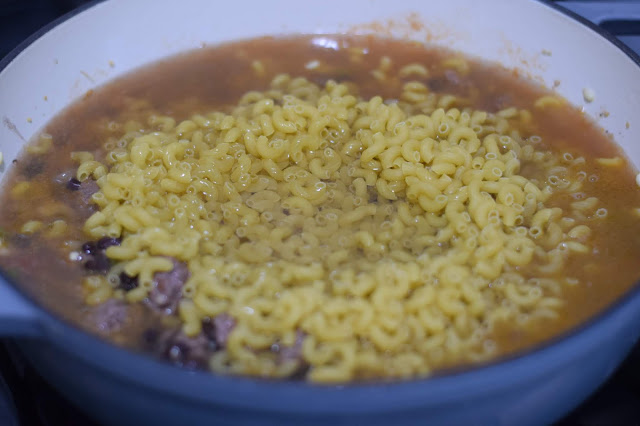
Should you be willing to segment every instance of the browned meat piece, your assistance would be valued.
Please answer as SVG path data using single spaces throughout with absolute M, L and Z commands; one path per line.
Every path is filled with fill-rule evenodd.
M 461 85 L 462 81 L 462 80 L 457 72 L 453 70 L 449 69 L 444 72 L 444 75 L 448 82 L 455 86 L 457 86 Z
M 304 360 L 302 350 L 303 343 L 306 335 L 299 329 L 296 334 L 296 338 L 294 344 L 291 346 L 284 346 L 279 344 L 275 344 L 271 347 L 271 351 L 277 353 L 277 358 L 279 363 L 295 363 L 296 367 L 289 378 L 293 380 L 304 380 L 309 370 L 309 364 Z
M 89 179 L 82 182 L 75 178 L 73 171 L 66 171 L 55 177 L 54 181 L 65 186 L 70 191 L 74 193 L 68 200 L 72 208 L 83 218 L 88 217 L 95 212 L 97 206 L 91 202 L 92 195 L 99 191 L 99 187 L 95 180 Z
M 151 307 L 169 314 L 174 313 L 182 294 L 182 289 L 187 280 L 189 279 L 190 275 L 187 265 L 172 258 L 175 267 L 169 272 L 156 273 L 154 276 L 154 287 L 149 294 L 148 302 Z
M 180 330 L 172 329 L 159 333 L 153 330 L 148 330 L 145 334 L 145 339 L 151 350 L 172 363 L 179 366 L 193 369 L 206 367 L 209 357 L 219 348 L 214 342 L 202 333 L 194 337 L 188 337 Z
M 28 235 L 22 234 L 10 234 L 8 239 L 11 244 L 20 249 L 24 249 L 29 247 L 30 246 L 32 241 L 32 237 Z
M 430 90 L 436 92 L 440 92 L 444 90 L 446 86 L 446 81 L 444 78 L 438 77 L 440 78 L 433 78 L 428 81 L 427 84 Z
M 465 80 L 454 70 L 449 69 L 445 71 L 443 75 L 430 79 L 427 83 L 430 89 L 435 92 L 446 92 L 453 91 L 457 93 L 461 89 L 468 89 L 471 83 L 467 80 Z
M 296 334 L 296 339 L 293 346 L 278 346 L 278 358 L 281 363 L 293 361 L 302 361 L 302 346 L 305 336 L 302 331 L 298 330 Z
M 201 368 L 205 366 L 211 354 L 215 348 L 207 338 L 201 334 L 195 337 L 188 337 L 181 332 L 177 332 L 167 341 L 164 352 L 164 356 L 171 362 L 178 365 L 189 368 Z
M 93 179 L 88 179 L 80 183 L 78 190 L 81 198 L 84 203 L 89 204 L 91 200 L 92 195 L 99 191 L 99 186 Z
M 229 336 L 236 324 L 235 319 L 229 314 L 224 313 L 218 315 L 213 319 L 214 329 L 214 334 L 215 340 L 218 345 L 222 347 L 226 346 L 227 341 Z
M 114 299 L 110 299 L 95 308 L 92 312 L 92 318 L 98 331 L 109 333 L 117 331 L 121 329 L 128 317 L 129 306 L 125 302 Z
M 486 109 L 491 112 L 497 112 L 501 110 L 505 109 L 513 105 L 513 99 L 512 95 L 508 94 L 500 94 L 500 95 L 493 97 L 486 106 Z
M 29 180 L 33 179 L 33 178 L 42 173 L 45 167 L 45 163 L 42 159 L 38 157 L 29 158 L 24 165 L 22 170 L 22 174 Z

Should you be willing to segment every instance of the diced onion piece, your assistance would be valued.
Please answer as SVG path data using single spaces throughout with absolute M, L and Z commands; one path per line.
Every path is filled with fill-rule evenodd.
M 590 103 L 594 101 L 595 99 L 595 92 L 593 89 L 589 88 L 584 88 L 582 92 L 585 102 Z

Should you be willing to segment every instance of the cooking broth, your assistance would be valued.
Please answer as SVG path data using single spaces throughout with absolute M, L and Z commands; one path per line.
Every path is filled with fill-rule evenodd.
M 417 43 L 362 36 L 315 35 L 251 40 L 198 50 L 145 67 L 88 94 L 51 121 L 18 158 L 6 180 L 0 204 L 3 270 L 45 307 L 77 325 L 125 347 L 154 354 L 186 368 L 208 368 L 223 373 L 302 378 L 322 382 L 422 376 L 438 370 L 486 361 L 530 347 L 572 328 L 612 303 L 636 283 L 640 242 L 633 237 L 640 229 L 640 197 L 632 167 L 615 143 L 582 114 L 559 97 L 497 66 Z M 110 205 L 148 208 L 132 222 L 111 215 Z M 171 244 L 142 235 L 137 226 L 147 221 L 173 238 Z M 528 261 L 509 260 L 508 247 L 518 254 L 532 253 Z M 133 196 L 136 175 L 143 182 L 140 197 Z M 311 131 L 317 117 L 327 117 L 321 130 Z M 331 170 L 331 156 L 339 156 L 342 163 Z M 193 231 L 195 254 L 187 255 L 189 243 Z M 292 148 L 309 139 L 296 157 Z M 278 229 L 286 229 L 277 242 L 272 235 Z M 408 127 L 409 137 L 393 143 Z M 264 136 L 265 149 L 253 147 Z M 520 188 L 501 191 L 508 182 Z M 458 201 L 461 211 L 446 207 Z M 436 127 L 417 124 L 424 118 Z

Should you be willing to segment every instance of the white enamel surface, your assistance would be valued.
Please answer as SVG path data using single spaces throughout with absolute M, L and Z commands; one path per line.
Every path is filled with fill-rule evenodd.
M 230 40 L 272 34 L 300 33 L 373 32 L 431 42 L 500 63 L 509 68 L 518 68 L 549 87 L 557 80 L 561 83 L 555 90 L 596 119 L 601 126 L 611 132 L 637 166 L 640 162 L 640 126 L 635 113 L 640 110 L 640 68 L 622 52 L 598 34 L 549 7 L 531 0 L 495 0 L 491 1 L 459 0 L 437 1 L 405 0 L 368 0 L 303 2 L 298 0 L 213 2 L 208 0 L 112 0 L 97 5 L 54 28 L 24 50 L 0 74 L 0 149 L 4 154 L 5 166 L 0 166 L 0 176 L 19 151 L 24 139 L 28 139 L 59 111 L 89 90 L 142 65 L 180 52 Z M 596 95 L 594 102 L 585 105 L 582 94 L 584 88 L 593 89 Z M 410 22 L 424 24 L 424 28 L 411 29 Z M 610 114 L 606 119 L 598 117 L 604 110 Z

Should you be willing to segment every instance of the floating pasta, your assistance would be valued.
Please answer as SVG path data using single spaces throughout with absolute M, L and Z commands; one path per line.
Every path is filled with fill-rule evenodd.
M 246 355 L 246 347 L 258 354 L 266 342 L 275 342 L 300 329 L 307 337 L 306 359 L 311 365 L 309 379 L 321 381 L 349 380 L 359 374 L 357 361 L 366 351 L 348 331 L 360 314 L 355 308 L 384 300 L 368 328 L 358 327 L 358 341 L 369 342 L 393 360 L 413 354 L 412 374 L 426 373 L 432 369 L 421 340 L 413 345 L 406 323 L 429 324 L 419 311 L 405 314 L 385 326 L 388 305 L 406 306 L 409 288 L 431 289 L 434 296 L 432 310 L 442 322 L 438 333 L 445 333 L 440 348 L 447 357 L 463 357 L 465 353 L 478 353 L 483 342 L 453 326 L 466 317 L 465 303 L 483 304 L 486 309 L 474 311 L 480 322 L 524 318 L 522 313 L 551 297 L 541 289 L 525 290 L 514 283 L 511 267 L 525 267 L 537 259 L 538 270 L 547 275 L 559 270 L 571 252 L 576 256 L 588 251 L 589 226 L 581 225 L 568 232 L 573 241 L 562 242 L 561 220 L 568 219 L 560 209 L 544 207 L 546 188 L 518 174 L 521 162 L 517 153 L 529 148 L 535 154 L 537 141 L 510 139 L 508 123 L 502 133 L 483 134 L 472 126 L 473 121 L 485 126 L 518 116 L 514 108 L 502 110 L 494 118 L 480 111 L 461 111 L 450 106 L 458 101 L 452 94 L 436 97 L 436 105 L 450 105 L 427 114 L 417 114 L 411 105 L 424 101 L 425 86 L 415 81 L 404 84 L 406 107 L 356 97 L 347 86 L 330 81 L 322 88 L 302 79 L 277 76 L 270 91 L 243 100 L 230 115 L 217 113 L 202 116 L 207 124 L 195 117 L 157 131 L 151 144 L 146 133 L 133 138 L 105 175 L 106 166 L 86 154 L 79 155 L 78 179 L 94 176 L 106 200 L 84 226 L 94 237 L 106 237 L 109 226 L 116 224 L 123 228 L 123 245 L 106 249 L 107 255 L 120 261 L 129 276 L 148 276 L 171 268 L 162 255 L 188 263 L 191 276 L 178 308 L 185 335 L 200 334 L 199 321 L 212 315 L 217 278 L 231 273 L 225 263 L 214 269 L 201 267 L 212 234 L 192 228 L 195 220 L 207 223 L 214 216 L 224 221 L 215 223 L 216 233 L 227 236 L 216 256 L 247 271 L 232 285 L 249 289 L 260 275 L 265 284 L 254 288 L 249 298 L 229 289 L 225 291 L 226 311 L 239 322 L 231 335 L 244 342 L 241 347 L 227 346 L 226 362 L 245 374 L 281 374 L 278 366 Z M 266 319 L 272 326 L 269 338 L 242 312 L 259 301 L 273 310 L 283 309 L 274 294 L 297 301 L 294 290 L 321 288 L 314 304 L 302 304 L 293 312 Z M 558 166 L 573 159 L 559 155 L 551 160 L 541 155 L 538 166 L 552 175 L 547 179 L 557 187 L 560 179 L 573 180 L 578 170 Z M 509 311 L 494 311 L 483 293 L 490 290 L 515 303 Z M 351 303 L 341 305 L 339 316 L 327 313 L 345 290 L 341 283 L 355 282 Z M 571 204 L 579 213 L 594 210 L 598 200 L 593 197 Z M 535 247 L 557 247 L 567 254 L 560 256 L 537 256 Z M 117 187 L 140 192 L 139 204 L 133 207 L 130 196 L 121 194 Z M 418 66 L 401 70 L 401 75 L 424 74 Z M 140 286 L 132 299 L 138 300 L 153 289 Z M 392 64 L 383 58 L 378 69 L 387 73 Z M 446 64 L 459 70 L 467 65 L 457 59 Z M 366 374 L 387 375 L 380 364 Z M 494 280 L 505 280 L 509 286 L 488 288 Z M 162 159 L 163 173 L 156 173 L 155 158 Z M 261 191 L 250 190 L 252 181 L 262 181 Z M 92 304 L 107 296 L 90 292 Z M 195 132 L 202 132 L 205 143 L 195 143 Z M 279 105 L 276 99 L 286 99 L 295 109 Z M 331 253 L 325 259 L 311 255 L 317 251 Z M 247 123 L 244 137 L 240 139 L 240 123 Z M 407 288 L 401 292 L 389 275 Z M 215 179 L 207 175 L 211 169 L 220 171 Z M 157 228 L 162 232 L 153 237 L 148 230 Z M 345 135 L 356 134 L 357 146 Z M 150 200 L 148 193 L 167 194 Z M 389 238 L 381 229 L 386 225 L 391 231 Z M 473 275 L 478 281 L 473 286 L 468 278 Z M 149 184 L 137 184 L 146 175 Z M 441 286 L 430 287 L 429 282 L 441 282 Z M 604 218 L 601 208 L 594 215 Z M 305 99 L 294 95 L 304 91 Z
M 208 367 L 215 372 L 266 377 L 303 377 L 316 383 L 425 376 L 438 369 L 486 360 L 513 350 L 508 336 L 544 328 L 548 336 L 564 326 L 571 294 L 591 284 L 591 275 L 610 284 L 606 268 L 596 269 L 593 254 L 602 249 L 606 225 L 615 218 L 633 230 L 640 213 L 638 196 L 621 210 L 602 187 L 629 167 L 624 156 L 599 145 L 597 155 L 574 145 L 573 133 L 554 136 L 544 121 L 565 122 L 566 100 L 536 89 L 521 90 L 527 95 L 514 101 L 515 85 L 499 95 L 503 75 L 487 84 L 493 75 L 468 58 L 419 48 L 406 57 L 392 49 L 373 52 L 357 43 L 337 50 L 296 56 L 295 42 L 275 55 L 238 49 L 226 52 L 240 74 L 207 68 L 207 84 L 218 84 L 225 97 L 210 102 L 197 96 L 165 105 L 158 99 L 117 99 L 111 103 L 124 106 L 126 113 L 109 113 L 89 125 L 81 141 L 67 144 L 59 132 L 43 133 L 27 150 L 27 159 L 6 193 L 2 222 L 12 233 L 0 235 L 1 254 L 15 249 L 22 240 L 39 238 L 73 267 L 89 313 L 107 309 L 146 309 L 145 320 L 162 330 L 153 350 L 185 367 Z M 42 197 L 52 186 L 42 182 L 58 171 L 40 161 L 59 150 L 68 155 L 57 199 Z M 191 83 L 188 78 L 162 89 L 175 94 Z M 634 248 L 618 246 L 619 228 L 608 245 L 612 253 Z M 122 335 L 102 323 L 99 332 L 118 340 Z M 276 39 L 255 41 L 275 48 L 291 41 Z M 306 77 L 283 73 L 286 63 Z

